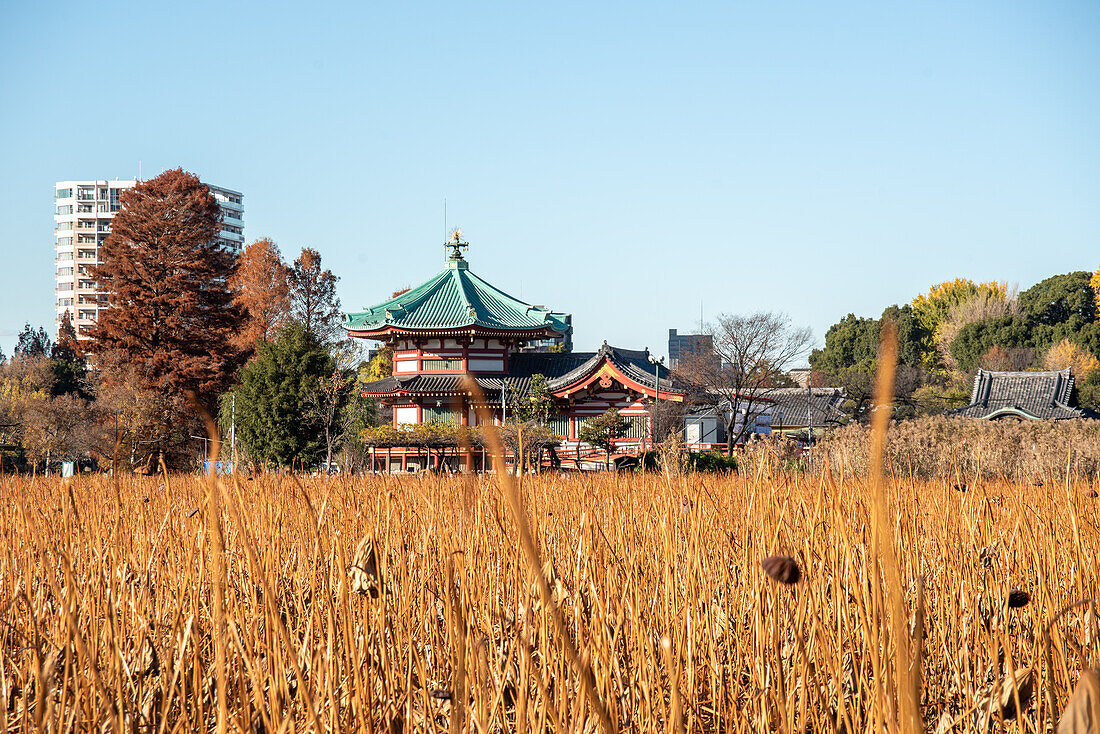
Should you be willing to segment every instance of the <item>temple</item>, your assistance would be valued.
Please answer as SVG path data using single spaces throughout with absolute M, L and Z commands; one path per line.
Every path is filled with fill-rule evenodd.
M 522 302 L 475 275 L 461 252 L 467 245 L 456 231 L 445 268 L 424 283 L 362 312 L 345 314 L 344 327 L 350 337 L 381 341 L 392 350 L 392 375 L 360 386 L 363 396 L 375 398 L 392 409 L 394 427 L 433 423 L 475 427 L 488 416 L 496 425 L 507 421 L 508 402 L 527 393 L 536 375 L 542 375 L 554 403 L 547 426 L 561 441 L 551 454 L 554 463 L 565 468 L 590 469 L 603 466 L 605 453 L 578 440 L 582 424 L 614 407 L 630 423 L 625 435 L 615 441 L 613 456 L 636 455 L 650 443 L 649 409 L 655 399 L 682 401 L 685 394 L 646 350 L 626 350 L 605 343 L 596 352 L 543 351 L 549 345 L 569 346 L 572 332 L 571 315 Z M 385 471 L 428 469 L 419 448 L 390 447 L 382 457 L 376 452 L 373 469 Z M 466 446 L 447 461 L 450 469 L 482 470 L 487 466 L 483 450 Z

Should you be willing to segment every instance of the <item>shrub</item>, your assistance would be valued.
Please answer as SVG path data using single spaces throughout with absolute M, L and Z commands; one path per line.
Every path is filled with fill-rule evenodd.
M 1077 477 L 1095 477 L 1100 471 L 1100 420 L 1053 421 L 988 421 L 938 416 L 894 423 L 890 428 L 887 443 L 886 470 L 900 476 L 928 478 L 937 476 L 999 478 L 1015 481 L 1035 481 L 1044 477 L 1064 479 L 1068 465 L 1070 474 Z M 835 431 L 820 443 L 817 450 L 828 462 L 834 474 L 867 474 L 870 431 L 865 426 L 851 425 Z

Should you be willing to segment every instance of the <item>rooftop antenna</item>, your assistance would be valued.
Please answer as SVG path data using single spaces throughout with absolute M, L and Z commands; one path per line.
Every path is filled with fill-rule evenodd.
M 140 182 L 142 179 L 142 162 L 139 158 L 139 172 L 138 181 Z

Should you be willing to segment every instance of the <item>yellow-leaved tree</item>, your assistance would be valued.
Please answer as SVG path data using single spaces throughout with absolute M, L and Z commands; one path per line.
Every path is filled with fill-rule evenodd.
M 992 281 L 977 283 L 964 277 L 933 285 L 927 293 L 919 295 L 912 301 L 913 316 L 929 336 L 927 343 L 922 344 L 922 361 L 929 367 L 936 366 L 944 349 L 937 349 L 937 345 L 945 341 L 945 329 L 951 319 L 952 312 L 967 304 L 979 302 L 984 305 L 977 310 L 980 318 L 990 315 L 1002 315 L 1006 308 L 990 308 L 995 304 L 1005 304 L 1009 301 L 1007 284 Z M 958 328 L 952 330 L 957 334 Z
M 1094 294 L 1094 298 L 1097 308 L 1098 313 L 1100 313 L 1100 267 L 1098 267 L 1096 271 L 1092 276 L 1090 280 L 1090 286 L 1092 287 Z
M 1068 339 L 1064 339 L 1051 347 L 1046 354 L 1044 362 L 1045 366 L 1048 370 L 1059 370 L 1071 368 L 1075 377 L 1082 382 L 1094 371 L 1100 368 L 1100 361 L 1093 355 Z

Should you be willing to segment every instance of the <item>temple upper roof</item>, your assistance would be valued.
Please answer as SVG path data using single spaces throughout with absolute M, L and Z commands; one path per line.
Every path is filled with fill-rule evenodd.
M 381 338 L 393 334 L 412 334 L 453 333 L 521 336 L 526 338 L 558 336 L 569 332 L 568 315 L 526 303 L 500 290 L 470 271 L 467 261 L 457 251 L 448 260 L 446 268 L 424 283 L 406 292 L 361 312 L 344 314 L 344 327 L 352 337 Z

